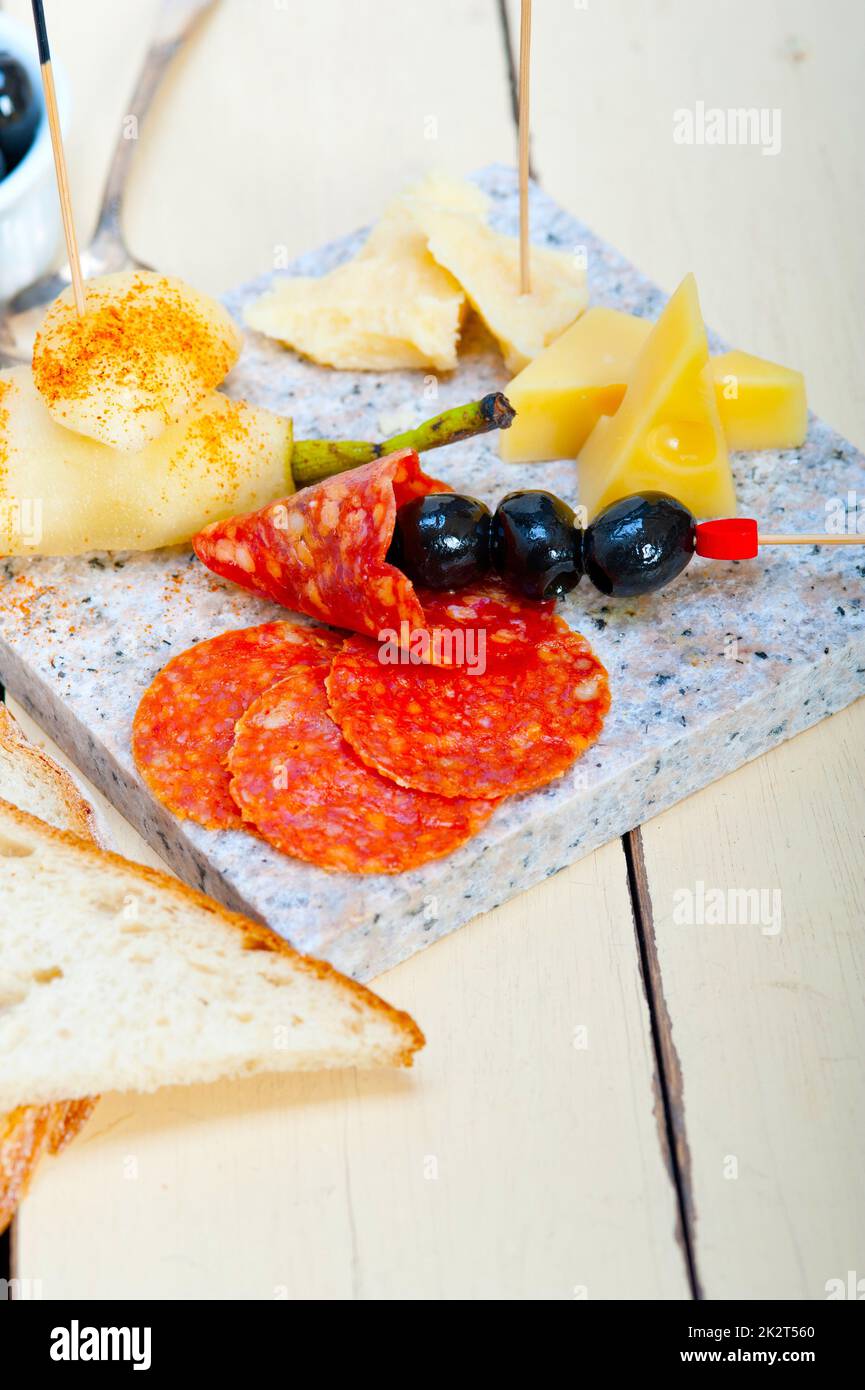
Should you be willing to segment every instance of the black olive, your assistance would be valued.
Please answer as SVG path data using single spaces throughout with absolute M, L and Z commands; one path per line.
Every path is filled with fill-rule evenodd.
M 582 574 L 582 531 L 576 526 L 573 510 L 552 494 L 538 489 L 510 493 L 499 504 L 492 521 L 492 559 L 500 574 L 525 596 L 540 600 L 561 596 L 575 587 Z
M 5 51 L 0 53 L 0 151 L 4 157 L 8 172 L 12 171 L 31 147 L 41 116 L 41 106 L 35 96 L 26 70 L 12 55 Z
M 615 502 L 604 508 L 586 529 L 583 548 L 585 571 L 588 578 L 602 593 L 613 596 L 632 596 L 653 592 L 667 585 L 685 569 L 694 554 L 696 537 L 696 522 L 691 512 L 673 497 L 661 492 L 647 491 Z
M 490 567 L 489 537 L 491 516 L 488 508 L 476 499 L 458 494 L 442 493 L 416 498 L 399 508 L 388 561 L 401 570 L 417 585 L 434 589 L 455 589 L 475 582 L 487 574 Z

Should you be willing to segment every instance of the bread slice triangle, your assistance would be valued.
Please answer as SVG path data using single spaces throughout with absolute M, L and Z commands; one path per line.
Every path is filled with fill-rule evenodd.
M 0 797 L 56 827 L 97 843 L 94 813 L 68 773 L 44 752 L 32 744 L 4 704 L 0 703 Z M 74 1101 L 60 1101 L 40 1106 L 22 1105 L 0 1115 L 0 1234 L 6 1229 L 28 1188 L 34 1172 L 44 1154 L 56 1154 L 71 1141 L 87 1121 L 99 1097 L 90 1097 Z
M 69 774 L 44 752 L 30 741 L 5 705 L 0 702 L 0 797 L 22 810 L 43 820 L 55 828 L 68 831 L 83 839 L 98 843 L 94 813 L 87 801 L 82 797 Z
M 410 1065 L 424 1038 L 412 1019 L 323 963 L 300 955 L 271 930 L 233 913 L 164 874 L 95 848 L 0 801 L 0 1109 L 111 1090 L 151 1091 L 161 1086 L 283 1070 Z

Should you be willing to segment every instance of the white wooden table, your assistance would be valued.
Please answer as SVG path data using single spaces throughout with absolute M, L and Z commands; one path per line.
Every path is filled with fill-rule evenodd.
M 60 1161 L 45 1164 L 14 1230 L 17 1274 L 40 1280 L 45 1297 L 374 1298 L 826 1298 L 826 1280 L 865 1273 L 863 1066 L 865 703 L 858 704 L 461 931 L 376 982 L 384 995 L 415 1013 L 430 1041 L 412 1075 L 280 1078 L 103 1100 L 84 1134 Z M 534 168 L 547 189 L 669 289 L 693 268 L 708 321 L 731 341 L 805 370 L 812 406 L 861 446 L 865 443 L 865 383 L 862 14 L 858 0 L 727 0 L 721 11 L 705 0 L 535 0 Z M 125 219 L 134 251 L 214 292 L 270 267 L 278 247 L 292 255 L 373 219 L 389 195 L 431 166 L 459 173 L 515 154 L 511 78 L 496 0 L 223 0 L 173 70 L 141 139 Z M 91 225 L 106 164 L 157 1 L 80 0 L 48 5 L 55 54 L 72 76 L 76 113 L 70 165 L 81 231 Z M 780 108 L 784 144 L 774 159 L 752 148 L 683 147 L 672 142 L 673 109 L 706 105 Z M 779 890 L 783 928 L 676 924 L 674 895 L 697 885 Z M 114 813 L 108 813 L 119 848 L 149 863 L 156 858 Z M 6 4 L 26 19 L 27 0 Z M 504 5 L 515 35 L 516 4 Z

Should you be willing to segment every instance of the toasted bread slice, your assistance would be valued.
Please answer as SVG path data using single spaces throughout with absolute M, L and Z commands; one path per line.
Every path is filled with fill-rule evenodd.
M 0 702 L 0 797 L 55 826 L 92 842 L 96 840 L 93 812 L 65 770 L 29 741 L 6 707 Z M 92 1112 L 98 1098 L 91 1097 L 77 1101 L 62 1101 L 42 1106 L 21 1106 L 0 1116 L 0 1234 L 6 1228 L 26 1191 L 35 1168 L 44 1152 L 56 1153 L 73 1139 Z
M 81 1097 L 106 1090 L 150 1091 L 162 1086 L 284 1070 L 409 1065 L 424 1036 L 410 1018 L 323 963 L 300 955 L 271 930 L 225 909 L 166 875 L 104 852 L 0 802 L 0 1107 Z

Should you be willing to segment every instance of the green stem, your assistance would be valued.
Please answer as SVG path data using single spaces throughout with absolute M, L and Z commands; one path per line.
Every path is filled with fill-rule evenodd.
M 436 416 L 414 429 L 401 433 L 382 443 L 332 440 L 296 440 L 293 446 L 291 468 L 296 488 L 302 488 L 337 473 L 354 468 L 402 448 L 413 448 L 419 453 L 493 430 L 509 428 L 516 412 L 501 392 L 489 394 L 478 401 L 455 407 Z

